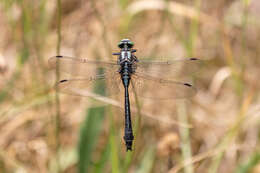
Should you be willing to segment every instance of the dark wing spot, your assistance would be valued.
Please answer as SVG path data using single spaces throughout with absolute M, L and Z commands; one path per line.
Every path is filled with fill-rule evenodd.
M 190 58 L 190 60 L 198 60 L 200 59 L 194 58 Z
M 61 80 L 59 83 L 67 82 L 69 80 L 64 79 L 66 80 Z
M 184 83 L 185 86 L 192 87 L 192 85 L 188 83 Z
M 64 56 L 57 55 L 59 56 L 55 56 L 58 58 L 62 58 Z

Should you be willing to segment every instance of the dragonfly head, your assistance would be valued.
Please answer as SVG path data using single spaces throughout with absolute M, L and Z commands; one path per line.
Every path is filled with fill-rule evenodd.
M 121 49 L 120 52 L 113 53 L 112 55 L 116 55 L 120 57 L 118 57 L 120 62 L 126 61 L 130 61 L 128 62 L 135 60 L 135 56 L 132 54 L 134 53 L 138 50 L 134 49 L 132 49 L 134 45 L 134 43 L 128 39 L 123 39 L 118 43 L 118 47 Z
M 134 45 L 134 43 L 128 39 L 123 39 L 118 43 L 118 47 L 121 48 L 121 49 L 126 47 L 127 48 L 132 48 Z

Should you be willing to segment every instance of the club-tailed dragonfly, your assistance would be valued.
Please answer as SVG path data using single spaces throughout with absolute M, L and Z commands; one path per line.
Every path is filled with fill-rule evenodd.
M 128 39 L 123 39 L 117 44 L 121 51 L 113 54 L 113 55 L 117 56 L 117 61 L 89 60 L 91 59 L 77 58 L 59 55 L 50 58 L 49 63 L 52 68 L 57 68 L 57 64 L 60 71 L 76 76 L 72 78 L 63 78 L 58 83 L 61 92 L 79 95 L 79 90 L 92 91 L 93 88 L 96 82 L 101 81 L 105 81 L 105 96 L 109 96 L 120 93 L 120 91 L 124 91 L 125 109 L 125 132 L 124 139 L 127 151 L 132 149 L 132 144 L 134 137 L 132 128 L 129 95 L 129 91 L 132 90 L 139 96 L 144 98 L 160 100 L 179 98 L 188 98 L 194 96 L 196 93 L 196 89 L 192 84 L 173 80 L 178 76 L 183 76 L 192 75 L 198 68 L 202 61 L 202 60 L 195 58 L 189 58 L 157 61 L 146 59 L 138 59 L 135 54 L 137 50 L 133 49 L 134 43 Z

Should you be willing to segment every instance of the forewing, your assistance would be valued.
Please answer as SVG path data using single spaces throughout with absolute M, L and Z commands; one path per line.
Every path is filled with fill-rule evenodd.
M 159 61 L 145 60 L 139 60 L 136 64 L 136 72 L 138 72 L 156 77 L 162 77 L 166 79 L 171 79 L 175 78 L 176 79 L 177 77 L 184 78 L 189 77 L 195 74 L 195 72 L 199 71 L 201 64 L 203 64 L 203 61 L 199 59 L 195 58 L 187 58 L 185 59 L 179 59 L 166 61 L 166 60 Z
M 90 78 L 97 75 L 101 75 L 108 72 L 114 72 L 118 71 L 119 67 L 117 63 L 112 61 L 111 62 L 95 60 L 90 60 L 83 58 L 77 58 L 65 56 L 55 56 L 50 58 L 48 62 L 50 67 L 56 69 L 54 68 L 59 68 L 59 69 L 61 73 L 66 72 L 64 73 L 70 74 L 74 76 L 80 76 Z M 102 71 L 101 71 L 97 69 L 102 69 Z

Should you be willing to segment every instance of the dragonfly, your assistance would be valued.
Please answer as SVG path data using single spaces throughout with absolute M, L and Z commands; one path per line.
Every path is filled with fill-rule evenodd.
M 133 48 L 135 44 L 129 39 L 122 39 L 118 44 L 119 50 L 121 51 L 111 54 L 118 57 L 116 61 L 93 60 L 85 58 L 78 58 L 60 55 L 49 58 L 49 65 L 53 68 L 59 68 L 59 72 L 64 72 L 73 76 L 68 78 L 63 78 L 58 83 L 61 92 L 69 94 L 81 95 L 84 96 L 84 92 L 80 93 L 79 91 L 93 91 L 96 82 L 101 81 L 105 81 L 105 90 L 106 88 L 105 96 L 110 96 L 124 92 L 124 106 L 125 122 L 124 139 L 126 147 L 126 151 L 131 151 L 134 138 L 131 119 L 129 92 L 135 92 L 137 96 L 139 96 L 145 99 L 165 100 L 179 98 L 188 98 L 194 96 L 197 90 L 191 83 L 172 80 L 178 76 L 183 76 L 192 75 L 198 68 L 202 61 L 197 58 L 189 58 L 170 60 L 161 60 L 159 61 L 147 59 L 138 59 L 135 54 L 137 50 Z

